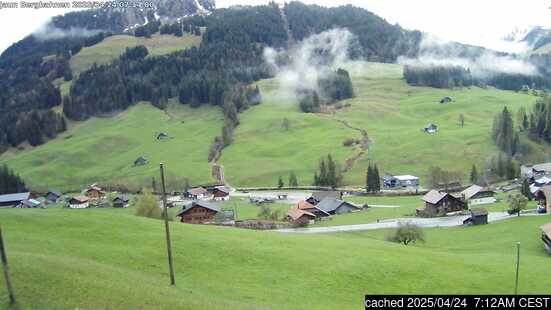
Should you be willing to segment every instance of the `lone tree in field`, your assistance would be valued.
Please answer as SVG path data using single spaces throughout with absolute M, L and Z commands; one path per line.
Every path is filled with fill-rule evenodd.
M 473 184 L 477 184 L 479 181 L 479 174 L 475 164 L 473 164 L 471 169 L 470 176 L 470 182 Z
M 284 187 L 284 183 L 283 180 L 281 176 L 279 176 L 278 181 L 278 188 L 280 189 Z
M 291 171 L 289 177 L 289 181 L 288 183 L 289 187 L 297 187 L 298 185 L 298 181 L 296 175 L 294 171 Z
M 136 215 L 150 218 L 161 219 L 162 217 L 162 211 L 158 199 L 152 194 L 150 190 L 144 189 L 142 194 L 137 200 L 135 205 L 136 207 Z
M 521 188 L 521 192 L 527 199 L 531 201 L 534 198 L 532 193 L 530 189 L 530 185 L 528 181 L 528 179 L 524 179 Z
M 513 194 L 515 195 L 511 195 L 508 197 L 509 207 L 508 213 L 511 214 L 517 213 L 518 216 L 520 216 L 520 212 L 525 209 L 526 209 L 527 203 L 527 198 L 520 194 Z
M 405 244 L 403 245 L 408 245 L 411 243 L 415 243 L 418 241 L 423 242 L 425 241 L 424 237 L 424 233 L 420 227 L 414 224 L 410 223 L 399 223 L 398 227 L 387 239 L 390 241 Z

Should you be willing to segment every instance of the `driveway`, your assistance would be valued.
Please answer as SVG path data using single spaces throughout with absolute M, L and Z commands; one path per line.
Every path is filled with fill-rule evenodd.
M 275 230 L 284 233 L 292 233 L 313 234 L 324 233 L 347 232 L 363 231 L 390 228 L 396 228 L 401 223 L 410 223 L 415 224 L 421 227 L 450 227 L 463 225 L 463 220 L 471 216 L 467 215 L 460 215 L 456 216 L 452 216 L 435 218 L 403 218 L 382 220 L 377 223 L 324 227 L 299 228 L 283 229 Z M 510 215 L 505 212 L 490 212 L 488 215 L 488 222 L 494 222 L 511 218 L 518 216 L 516 215 Z M 527 216 L 533 214 L 524 214 L 521 216 Z

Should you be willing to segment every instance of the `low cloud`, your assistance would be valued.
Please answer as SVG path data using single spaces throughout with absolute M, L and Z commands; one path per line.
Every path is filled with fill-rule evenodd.
M 288 99 L 296 98 L 297 94 L 304 90 L 314 90 L 321 94 L 324 92 L 319 89 L 318 81 L 326 77 L 338 68 L 346 67 L 351 62 L 350 57 L 350 49 L 357 43 L 357 39 L 351 32 L 346 29 L 336 28 L 309 37 L 289 49 L 283 49 L 277 50 L 269 47 L 264 49 L 264 58 L 275 77 L 278 82 L 279 88 L 279 95 Z
M 418 58 L 398 57 L 398 63 L 406 65 L 425 66 L 460 66 L 470 70 L 474 78 L 488 78 L 498 73 L 519 74 L 531 76 L 540 74 L 535 66 L 521 57 L 510 54 L 497 53 L 492 51 L 480 49 L 476 47 L 465 47 L 458 44 L 448 42 L 433 36 L 425 35 L 419 46 L 419 54 Z
M 64 29 L 58 28 L 54 26 L 50 23 L 48 23 L 34 32 L 33 36 L 39 40 L 45 41 L 50 40 L 59 39 L 67 37 L 89 37 L 97 34 L 101 32 L 100 30 L 89 30 L 84 28 L 76 27 L 72 27 L 68 29 Z

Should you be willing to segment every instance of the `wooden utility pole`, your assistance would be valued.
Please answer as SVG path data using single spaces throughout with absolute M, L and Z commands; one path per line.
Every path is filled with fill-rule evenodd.
M 164 167 L 163 163 L 160 163 L 160 170 L 162 185 L 162 190 L 163 208 L 165 228 L 166 235 L 167 249 L 170 277 L 171 285 L 174 286 L 175 284 L 175 279 L 173 263 L 172 254 L 171 242 L 169 226 L 168 219 L 168 210 L 167 205 L 166 192 L 164 172 Z
M 0 228 L 0 255 L 3 267 L 3 269 L 7 290 L 9 295 L 10 305 L 13 306 L 16 304 L 16 300 L 15 296 L 11 282 L 9 272 L 8 262 L 3 239 L 2 230 L 1 225 Z
M 520 253 L 520 242 L 517 242 L 517 254 L 516 267 L 516 271 L 515 288 L 515 295 L 518 295 L 518 289 L 519 275 L 519 271 Z

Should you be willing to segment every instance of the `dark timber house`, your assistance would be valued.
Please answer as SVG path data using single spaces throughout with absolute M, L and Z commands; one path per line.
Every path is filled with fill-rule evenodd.
M 287 214 L 287 219 L 294 224 L 299 225 L 304 225 L 312 223 L 315 219 L 317 217 L 313 214 L 307 211 L 301 210 L 297 208 L 292 208 L 294 209 L 289 210 Z
M 461 211 L 467 209 L 467 204 L 463 200 L 448 193 L 435 190 L 431 190 L 422 198 L 425 203 L 425 208 L 418 208 L 416 212 L 418 216 L 432 217 L 433 216 L 444 215 L 447 213 Z
M 488 224 L 488 212 L 485 208 L 480 208 L 470 209 L 471 215 L 472 216 L 463 221 L 463 224 L 468 225 L 481 225 Z
M 185 223 L 194 224 L 203 224 L 210 223 L 214 221 L 215 217 L 220 211 L 218 206 L 201 201 L 194 201 L 179 213 L 176 216 L 181 218 L 181 222 Z
M 129 199 L 128 195 L 117 195 L 113 200 L 113 207 L 116 208 L 123 208 L 127 207 L 129 203 Z

